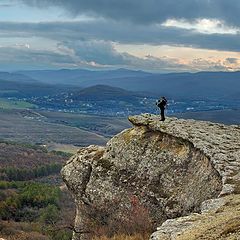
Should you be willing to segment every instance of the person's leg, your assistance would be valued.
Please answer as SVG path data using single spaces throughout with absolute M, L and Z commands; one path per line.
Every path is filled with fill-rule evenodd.
M 165 119 L 164 112 L 164 108 L 160 108 L 161 112 L 161 121 L 164 121 Z

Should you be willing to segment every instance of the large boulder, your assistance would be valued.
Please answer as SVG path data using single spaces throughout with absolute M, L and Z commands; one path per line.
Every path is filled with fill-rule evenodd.
M 154 227 L 164 222 L 165 220 L 187 215 L 192 212 L 200 212 L 201 204 L 206 200 L 239 192 L 240 175 L 239 170 L 240 164 L 239 160 L 240 152 L 239 142 L 240 138 L 240 126 L 227 126 L 200 121 L 167 118 L 165 122 L 160 122 L 158 116 L 146 114 L 145 115 L 128 117 L 135 127 L 125 130 L 111 139 L 105 147 L 95 146 L 80 149 L 77 154 L 68 161 L 62 170 L 63 179 L 75 197 L 77 210 L 73 240 L 90 239 L 93 222 L 100 222 L 104 225 L 112 224 L 116 228 L 125 221 L 129 228 L 130 219 L 140 217 L 135 211 L 143 212 Z M 162 230 L 151 237 L 158 240 L 165 239 L 157 236 L 163 236 L 161 231 L 168 231 Z

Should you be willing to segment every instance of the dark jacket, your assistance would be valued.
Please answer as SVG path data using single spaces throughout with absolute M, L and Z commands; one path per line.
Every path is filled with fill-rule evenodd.
M 167 104 L 167 100 L 163 99 L 162 99 L 158 100 L 159 101 L 155 104 L 161 109 L 165 109 L 165 108 Z

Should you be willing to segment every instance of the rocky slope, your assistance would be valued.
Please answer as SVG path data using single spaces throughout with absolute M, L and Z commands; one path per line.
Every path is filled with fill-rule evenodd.
M 147 212 L 154 226 L 162 225 L 150 238 L 155 240 L 170 239 L 190 239 L 189 236 L 181 238 L 182 234 L 196 227 L 203 228 L 201 224 L 203 214 L 193 215 L 173 220 L 166 220 L 188 215 L 193 212 L 205 211 L 204 216 L 214 209 L 222 208 L 223 213 L 230 206 L 225 206 L 229 201 L 222 201 L 226 195 L 238 194 L 240 190 L 240 175 L 239 171 L 240 165 L 240 126 L 227 126 L 206 122 L 169 118 L 164 122 L 160 122 L 158 116 L 146 114 L 145 115 L 129 117 L 134 127 L 126 130 L 112 138 L 105 147 L 91 146 L 80 149 L 78 153 L 68 161 L 62 171 L 62 176 L 68 187 L 75 196 L 77 211 L 73 240 L 82 239 L 90 239 L 91 227 L 88 223 L 90 218 L 100 219 L 107 225 L 113 219 L 123 222 L 131 211 L 133 198 Z M 210 238 L 190 238 L 194 239 L 212 239 Z M 216 199 L 218 200 L 205 201 L 209 199 Z
M 153 240 L 240 240 L 240 195 L 231 194 L 217 199 L 209 200 L 205 201 L 202 206 L 201 214 L 194 213 L 188 216 L 168 220 L 163 223 L 161 227 L 157 228 L 157 232 L 153 233 L 150 239 Z

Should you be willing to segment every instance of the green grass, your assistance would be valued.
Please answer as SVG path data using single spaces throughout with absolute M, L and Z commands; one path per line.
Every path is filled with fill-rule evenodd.
M 15 100 L 11 100 L 0 98 L 0 108 L 3 109 L 21 109 L 32 108 L 36 108 L 36 105 L 30 103 L 25 101 Z

